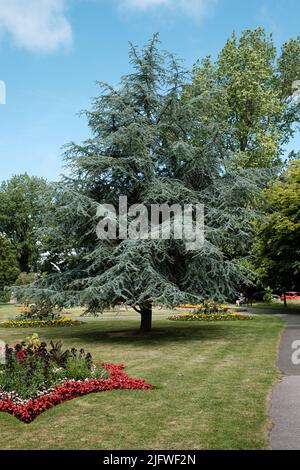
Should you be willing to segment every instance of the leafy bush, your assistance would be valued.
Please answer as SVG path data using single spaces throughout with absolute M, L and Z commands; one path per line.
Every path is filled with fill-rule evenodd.
M 263 297 L 263 301 L 266 303 L 272 303 L 273 298 L 272 289 L 268 287 L 265 292 Z
M 11 296 L 10 292 L 6 291 L 0 291 L 0 303 L 8 303 L 10 299 L 10 294 Z
M 30 273 L 25 272 L 21 272 L 17 278 L 15 282 L 15 285 L 20 286 L 30 284 L 34 282 L 36 277 L 35 273 L 30 272 Z
M 34 320 L 32 321 L 41 320 L 54 320 L 62 318 L 61 310 L 54 308 L 52 304 L 47 301 L 43 300 L 36 303 L 27 307 L 23 308 L 23 312 L 18 317 L 18 319 L 23 320 Z
M 228 311 L 228 307 L 225 305 L 223 305 L 213 301 L 205 300 L 194 313 L 197 314 L 214 314 L 225 313 Z
M 51 348 L 49 352 L 51 360 L 56 363 L 56 365 L 60 367 L 64 367 L 70 355 L 69 349 L 64 351 L 62 348 L 62 342 L 58 341 L 55 343 L 52 341 L 50 342 Z
M 20 271 L 19 269 L 18 256 L 17 251 L 12 242 L 0 231 L 0 291 L 3 292 L 5 288 L 11 286 L 15 281 Z M 3 225 L 0 226 L 3 227 Z
M 92 372 L 89 368 L 85 360 L 81 358 L 69 358 L 66 363 L 65 369 L 66 377 L 70 379 L 79 380 L 83 380 L 87 378 L 91 378 L 92 376 Z

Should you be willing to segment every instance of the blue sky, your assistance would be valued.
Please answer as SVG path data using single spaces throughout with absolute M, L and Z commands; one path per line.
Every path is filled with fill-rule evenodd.
M 91 98 L 97 94 L 96 79 L 116 84 L 121 76 L 129 71 L 128 58 L 128 41 L 141 46 L 156 32 L 160 32 L 163 48 L 173 52 L 185 59 L 188 68 L 198 59 L 208 54 L 216 56 L 233 30 L 237 31 L 262 25 L 273 34 L 277 45 L 294 36 L 299 36 L 300 0 L 254 0 L 250 1 L 232 0 L 0 0 L 0 80 L 5 81 L 7 90 L 6 105 L 0 105 L 0 148 L 1 164 L 0 181 L 25 171 L 33 175 L 43 176 L 50 180 L 57 179 L 62 170 L 61 147 L 71 140 L 80 141 L 89 135 L 85 118 L 77 116 L 80 110 L 89 107 Z M 299 150 L 300 139 L 298 134 L 292 146 Z

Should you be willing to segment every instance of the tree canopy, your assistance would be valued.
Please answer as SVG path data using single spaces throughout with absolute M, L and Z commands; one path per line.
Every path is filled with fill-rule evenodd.
M 234 255 L 240 245 L 253 237 L 253 225 L 249 222 L 258 216 L 253 204 L 247 204 L 249 200 L 259 202 L 259 195 L 266 179 L 262 171 L 237 168 L 234 164 L 235 149 L 229 150 L 212 113 L 203 120 L 199 117 L 198 106 L 212 106 L 210 94 L 182 99 L 182 93 L 187 83 L 188 74 L 173 56 L 160 50 L 157 35 L 140 51 L 131 45 L 130 58 L 133 69 L 132 73 L 122 78 L 119 87 L 101 84 L 101 94 L 93 100 L 92 111 L 86 111 L 92 138 L 80 144 L 72 143 L 66 148 L 65 158 L 70 174 L 56 188 L 48 215 L 47 230 L 53 252 L 65 254 L 58 271 L 36 281 L 29 290 L 31 296 L 39 299 L 46 298 L 58 305 L 85 304 L 93 313 L 122 301 L 141 312 L 141 327 L 144 332 L 151 329 L 152 304 L 174 305 L 186 301 L 199 301 L 204 298 L 224 299 L 235 295 L 239 282 L 247 282 L 247 274 Z M 148 208 L 153 204 L 205 204 L 205 243 L 196 251 L 187 250 L 184 241 L 175 239 L 123 239 L 119 236 L 114 240 L 98 240 L 96 236 L 97 208 L 100 203 L 118 206 L 120 196 L 127 196 L 129 205 L 142 204 Z
M 300 37 L 287 41 L 282 47 L 280 53 L 276 50 L 272 36 L 266 34 L 262 27 L 255 30 L 244 30 L 239 38 L 235 33 L 229 38 L 215 63 L 209 56 L 194 67 L 192 83 L 186 87 L 185 94 L 187 98 L 200 96 L 204 94 L 214 96 L 207 106 L 203 107 L 203 103 L 199 101 L 199 119 L 207 120 L 214 116 L 216 125 L 222 133 L 225 144 L 229 150 L 234 152 L 237 158 L 237 165 L 245 167 L 266 167 L 280 163 L 284 151 L 284 147 L 299 127 L 300 117 L 300 101 L 293 100 L 294 84 L 300 77 Z
M 280 291 L 293 290 L 300 290 L 300 206 L 299 202 L 300 194 L 300 160 L 292 160 L 284 174 L 280 177 L 265 191 L 270 207 L 266 222 L 260 225 L 258 233 L 258 243 L 256 247 L 256 264 L 258 269 L 265 284 Z
M 37 230 L 40 226 L 43 215 L 46 209 L 45 205 L 49 203 L 46 196 L 47 192 L 48 184 L 43 178 L 41 178 L 31 176 L 24 174 L 14 176 L 9 180 L 2 182 L 0 186 L 0 233 L 5 234 L 8 239 L 12 242 L 17 251 L 20 269 L 23 272 L 28 272 L 36 267 L 40 252 L 40 248 L 38 242 Z
M 19 269 L 17 257 L 17 252 L 13 245 L 8 238 L 0 234 L 0 293 L 4 291 L 4 288 L 10 286 L 16 279 L 19 273 Z

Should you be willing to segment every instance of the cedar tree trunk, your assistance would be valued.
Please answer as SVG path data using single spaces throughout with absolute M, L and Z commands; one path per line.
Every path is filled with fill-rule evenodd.
M 152 304 L 148 304 L 140 307 L 141 321 L 140 330 L 142 333 L 146 333 L 150 331 L 151 331 L 152 325 Z

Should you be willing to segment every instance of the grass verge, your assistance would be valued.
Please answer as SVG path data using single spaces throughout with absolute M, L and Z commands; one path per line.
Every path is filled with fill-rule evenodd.
M 283 302 L 273 303 L 254 303 L 251 307 L 253 308 L 270 310 L 274 310 L 274 311 L 278 310 L 282 312 L 290 313 L 297 314 L 295 313 L 300 313 L 300 303 L 298 302 L 288 301 L 287 308 L 285 308 Z

